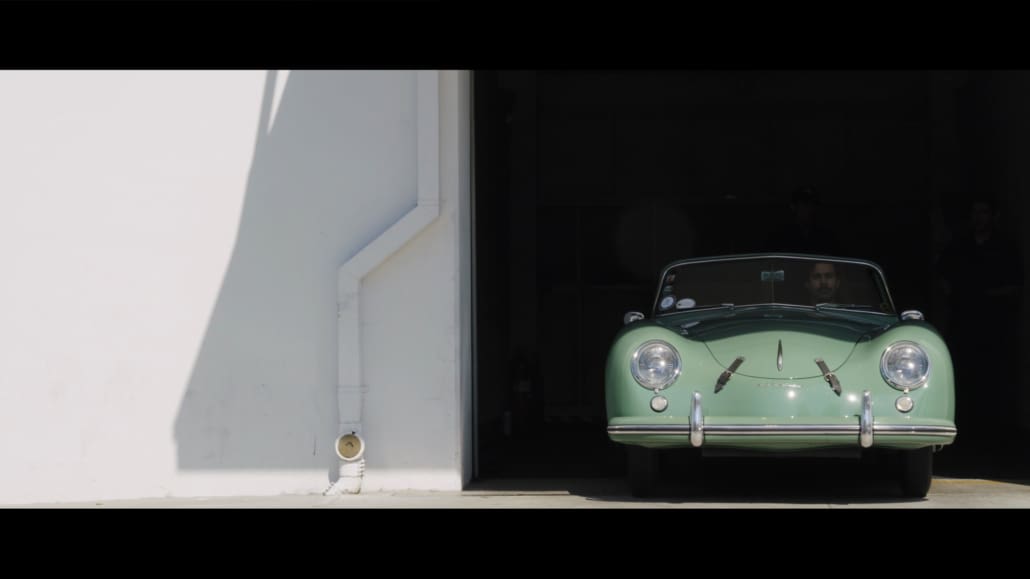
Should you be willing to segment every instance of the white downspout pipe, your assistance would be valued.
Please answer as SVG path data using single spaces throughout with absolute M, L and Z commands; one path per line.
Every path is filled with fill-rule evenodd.
M 440 189 L 439 142 L 439 71 L 417 71 L 417 94 L 417 202 L 415 207 L 338 268 L 338 383 L 339 439 L 350 434 L 356 435 L 364 448 L 363 427 L 363 412 L 367 387 L 363 380 L 361 346 L 360 293 L 363 278 L 436 219 L 439 215 Z M 340 460 L 338 480 L 325 491 L 326 495 L 360 492 L 365 466 L 364 451 L 350 460 Z

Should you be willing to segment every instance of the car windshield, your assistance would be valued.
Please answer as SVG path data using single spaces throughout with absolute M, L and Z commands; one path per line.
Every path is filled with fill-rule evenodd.
M 660 284 L 654 308 L 655 315 L 663 315 L 704 308 L 772 304 L 805 306 L 820 309 L 845 309 L 890 314 L 895 313 L 883 279 L 878 270 L 866 264 L 845 260 L 808 257 L 748 257 L 674 264 L 666 269 Z

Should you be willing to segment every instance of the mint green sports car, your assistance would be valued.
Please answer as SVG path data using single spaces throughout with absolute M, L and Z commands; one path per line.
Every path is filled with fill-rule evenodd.
M 681 260 L 664 267 L 651 313 L 628 312 L 609 352 L 606 369 L 606 404 L 610 439 L 628 445 L 630 487 L 635 496 L 652 495 L 658 475 L 657 448 L 699 448 L 701 454 L 864 456 L 876 453 L 894 465 L 904 496 L 925 497 L 932 482 L 932 454 L 955 440 L 953 367 L 948 349 L 940 334 L 915 309 L 897 313 L 880 266 L 865 260 L 798 254 L 752 254 Z

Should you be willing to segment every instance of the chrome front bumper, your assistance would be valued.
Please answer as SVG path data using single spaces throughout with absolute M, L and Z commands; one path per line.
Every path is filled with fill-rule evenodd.
M 692 447 L 703 447 L 706 435 L 741 436 L 821 436 L 840 437 L 845 444 L 849 438 L 857 441 L 862 448 L 872 448 L 875 435 L 906 436 L 943 436 L 952 438 L 958 433 L 954 426 L 920 425 L 875 424 L 872 410 L 871 395 L 868 390 L 863 392 L 862 410 L 857 424 L 705 424 L 700 392 L 693 393 L 690 424 L 638 424 L 610 425 L 607 429 L 609 435 L 645 435 L 649 434 L 688 435 Z

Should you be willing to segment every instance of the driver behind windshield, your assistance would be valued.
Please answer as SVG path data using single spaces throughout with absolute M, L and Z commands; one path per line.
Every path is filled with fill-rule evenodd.
M 804 285 L 809 294 L 811 305 L 815 305 L 821 303 L 833 303 L 838 301 L 837 297 L 837 293 L 840 286 L 840 279 L 833 263 L 825 262 L 816 262 L 810 270 Z

